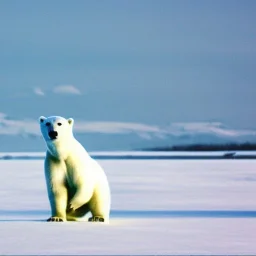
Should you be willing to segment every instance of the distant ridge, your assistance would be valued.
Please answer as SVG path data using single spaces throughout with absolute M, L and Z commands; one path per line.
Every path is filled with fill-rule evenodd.
M 141 150 L 145 151 L 195 151 L 193 152 L 202 151 L 252 151 L 256 150 L 256 143 L 251 143 L 247 142 L 245 143 L 236 143 L 216 144 L 195 144 L 181 145 L 167 146 L 159 147 L 145 148 Z

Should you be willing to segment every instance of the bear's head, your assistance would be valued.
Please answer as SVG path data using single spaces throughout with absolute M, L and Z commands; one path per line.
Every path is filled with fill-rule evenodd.
M 39 119 L 40 126 L 41 132 L 45 141 L 53 143 L 53 142 L 62 141 L 68 139 L 73 136 L 73 127 L 74 121 L 72 118 L 66 119 L 62 117 L 58 116 L 53 116 L 47 117 L 41 116 Z

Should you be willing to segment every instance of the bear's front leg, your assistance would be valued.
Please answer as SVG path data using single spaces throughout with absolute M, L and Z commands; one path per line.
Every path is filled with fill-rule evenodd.
M 51 206 L 51 208 L 52 216 L 46 221 L 51 222 L 61 222 L 66 221 L 66 217 L 67 201 L 67 190 L 64 186 L 62 187 L 58 186 L 57 188 L 55 187 L 54 191 L 51 191 L 49 198 Z
M 46 159 L 45 164 L 45 175 L 47 187 L 48 197 L 50 202 L 51 210 L 51 217 L 46 221 L 53 222 L 57 222 L 66 221 L 66 214 L 67 204 L 68 194 L 65 181 L 65 170 L 61 163 L 50 159 Z
M 93 185 L 91 184 L 86 185 L 88 184 L 79 183 L 81 184 L 77 184 L 77 190 L 74 196 L 70 201 L 68 207 L 68 212 L 73 212 L 75 211 L 83 205 L 87 203 L 88 203 L 92 196 L 93 192 Z

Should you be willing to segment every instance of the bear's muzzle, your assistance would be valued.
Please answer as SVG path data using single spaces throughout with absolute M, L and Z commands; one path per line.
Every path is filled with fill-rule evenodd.
M 50 131 L 48 134 L 51 140 L 52 139 L 53 140 L 57 138 L 58 134 L 57 131 Z

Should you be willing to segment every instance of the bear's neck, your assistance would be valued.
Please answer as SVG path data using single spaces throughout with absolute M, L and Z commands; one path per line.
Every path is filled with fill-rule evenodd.
M 48 151 L 53 157 L 58 159 L 61 160 L 66 160 L 66 159 L 70 154 L 70 149 L 72 148 L 71 143 L 72 145 L 72 141 L 71 140 L 67 140 L 65 141 L 57 141 L 53 143 L 52 142 L 48 143 L 47 144 Z

